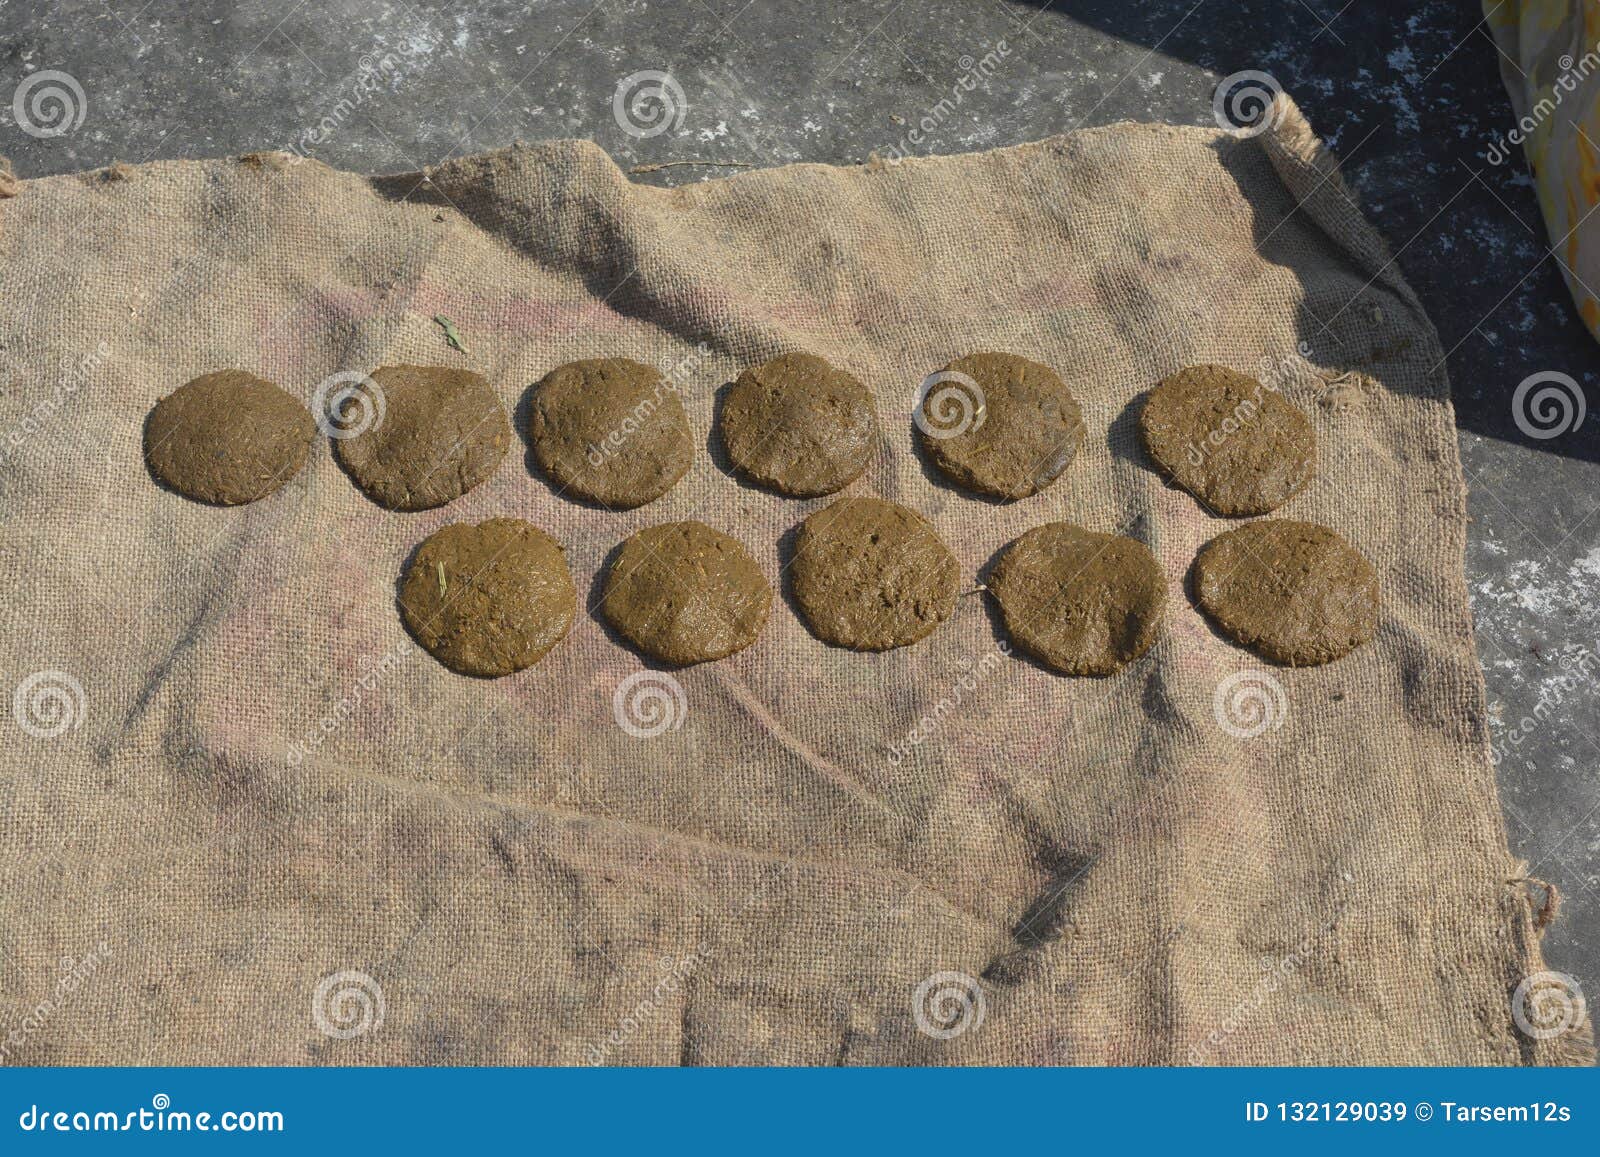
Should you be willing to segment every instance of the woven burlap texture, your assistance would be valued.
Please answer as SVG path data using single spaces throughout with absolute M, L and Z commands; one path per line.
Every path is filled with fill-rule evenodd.
M 1587 1026 L 1549 1040 L 1517 1030 L 1511 996 L 1541 964 L 1532 901 L 1508 852 L 1491 769 L 1462 563 L 1466 511 L 1443 356 L 1433 327 L 1292 104 L 1280 101 L 1271 130 L 1249 138 L 1208 129 L 1122 124 L 987 153 L 841 168 L 801 164 L 671 189 L 636 186 L 591 142 L 526 144 L 401 176 L 369 178 L 278 155 L 152 164 L 18 182 L 0 206 L 4 468 L 0 481 L 0 581 L 9 611 L 0 656 L 18 700 L 4 720 L 0 1010 L 9 1063 L 1045 1064 L 1539 1062 L 1582 1059 Z M 692 517 L 739 537 L 780 586 L 796 524 L 828 501 L 789 501 L 731 479 L 712 432 L 717 390 L 744 368 L 792 349 L 823 354 L 874 390 L 886 437 L 854 493 L 880 495 L 923 511 L 958 554 L 967 589 L 1023 530 L 1059 518 L 1144 539 L 1169 576 L 1169 613 L 1153 652 L 1110 679 L 1067 679 L 1006 651 L 992 607 L 976 592 L 924 643 L 883 654 L 855 654 L 817 642 L 783 596 L 756 645 L 726 660 L 673 673 L 682 695 L 609 632 L 592 607 L 607 555 L 637 528 Z M 522 429 L 529 385 L 562 361 L 612 354 L 672 369 L 697 434 L 697 463 L 681 484 L 648 507 L 617 514 L 558 495 L 516 448 L 491 480 L 443 510 L 396 515 L 366 501 L 319 441 L 303 474 L 259 504 L 210 509 L 158 488 L 141 462 L 142 424 L 153 402 L 202 371 L 243 367 L 308 400 L 328 375 L 398 363 L 468 366 L 491 380 Z M 1272 671 L 1210 630 L 1184 594 L 1196 549 L 1229 526 L 1152 473 L 1133 432 L 1139 399 L 1159 377 L 1198 361 L 1224 363 L 1278 383 L 1317 426 L 1319 479 L 1281 513 L 1331 525 L 1373 560 L 1383 584 L 1382 626 L 1372 643 L 1328 667 Z M 453 675 L 407 641 L 394 584 L 412 548 L 442 524 L 525 518 L 563 542 L 585 606 L 568 638 L 535 668 L 494 682 Z M 1082 403 L 1089 438 L 1077 462 L 1041 496 L 998 506 L 941 485 L 918 454 L 910 417 L 920 379 L 956 356 L 979 348 L 1021 353 L 1057 368 Z M 665 730 L 616 689 L 641 670 Z M 452 321 L 466 352 L 449 348 L 436 315 Z

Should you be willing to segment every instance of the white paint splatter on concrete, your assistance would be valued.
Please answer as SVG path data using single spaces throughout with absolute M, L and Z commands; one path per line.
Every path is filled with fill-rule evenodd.
M 1401 73 L 1409 83 L 1414 85 L 1420 82 L 1420 74 L 1417 68 L 1414 55 L 1409 45 L 1404 45 L 1387 54 L 1386 60 L 1391 68 Z

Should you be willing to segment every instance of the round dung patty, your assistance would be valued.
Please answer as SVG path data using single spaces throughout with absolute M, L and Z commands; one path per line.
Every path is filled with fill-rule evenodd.
M 1197 365 L 1168 376 L 1152 390 L 1140 414 L 1139 427 L 1145 449 L 1163 474 L 1197 497 L 1215 513 L 1230 516 L 1260 515 L 1276 509 L 1302 490 L 1314 475 L 1316 459 L 1315 432 L 1309 420 L 1277 391 L 1248 376 L 1218 365 Z
M 401 583 L 399 602 L 404 623 L 419 643 L 447 667 L 467 675 L 496 677 L 534 665 L 567 634 L 576 612 L 575 588 L 560 545 L 544 532 L 519 519 L 497 518 L 475 525 L 460 523 L 444 527 L 421 544 Z
M 1047 366 L 1012 354 L 976 353 L 955 360 L 926 381 L 914 416 L 924 450 L 943 473 L 961 487 L 1000 498 L 1017 499 L 1034 494 L 1052 483 L 1076 457 L 1085 436 L 1080 406 L 1057 374 Z
M 1200 606 L 1224 633 L 1270 660 L 1290 666 L 1311 666 L 1335 660 L 1370 639 L 1378 628 L 1379 586 L 1375 569 L 1364 556 L 1332 530 L 1316 524 L 1286 520 L 1262 520 L 1214 537 L 1199 553 L 1194 567 L 1194 590 Z
M 144 452 L 149 469 L 156 478 L 187 497 L 212 504 L 235 505 L 252 502 L 278 489 L 304 466 L 316 427 L 304 404 L 276 385 L 243 370 L 227 370 L 199 376 L 155 404 L 144 430 Z
M 609 570 L 603 600 L 604 615 L 615 629 L 646 654 L 670 664 L 685 665 L 723 658 L 751 645 L 766 621 L 772 601 L 771 587 L 742 543 L 695 520 L 656 525 L 638 532 L 625 541 Z
M 874 498 L 844 498 L 807 518 L 800 526 L 791 567 L 794 595 L 811 630 L 825 642 L 857 650 L 884 650 L 913 643 L 929 635 L 954 609 L 959 577 L 957 561 L 926 518 L 905 506 Z
M 998 561 L 986 586 L 999 603 L 1008 634 L 1022 648 L 1056 670 L 1073 675 L 1108 675 L 1143 655 L 1156 638 L 1166 601 L 1166 580 L 1149 548 L 1130 537 L 1094 532 L 1062 521 L 1033 528 L 1015 540 Z
M 734 467 L 755 482 L 789 496 L 814 497 L 833 493 L 845 487 L 864 471 L 878 435 L 876 413 L 870 393 L 857 379 L 814 354 L 790 353 L 743 372 L 725 396 L 720 422 L 721 438 Z
M 338 459 L 357 484 L 377 504 L 396 511 L 419 511 L 443 506 L 486 480 L 502 461 L 510 443 L 510 425 L 503 406 L 489 383 L 476 373 L 462 369 L 400 365 L 379 368 L 353 388 L 337 407 L 332 434 Z
M 677 390 L 651 367 L 622 357 L 573 361 L 550 372 L 537 384 L 532 398 L 529 431 L 531 449 L 539 465 L 558 486 L 576 495 L 617 510 L 641 506 L 664 494 L 691 468 L 694 444 Z

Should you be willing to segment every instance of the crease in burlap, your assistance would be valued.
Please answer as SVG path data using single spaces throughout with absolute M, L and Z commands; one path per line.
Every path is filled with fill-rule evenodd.
M 10 613 L 0 648 L 9 687 L 27 684 L 0 750 L 5 879 L 0 902 L 0 1037 L 9 1063 L 1560 1063 L 1586 1059 L 1588 1024 L 1551 1038 L 1518 1030 L 1512 996 L 1542 966 L 1535 926 L 1549 906 L 1508 853 L 1490 766 L 1462 561 L 1466 513 L 1447 384 L 1437 335 L 1297 111 L 1285 100 L 1261 136 L 1127 123 L 994 152 L 843 169 L 803 164 L 670 190 L 635 186 L 590 142 L 523 145 L 402 176 L 365 178 L 279 155 L 146 165 L 14 183 L 0 206 L 4 469 L 0 477 L 0 581 Z M 526 386 L 563 360 L 616 354 L 675 369 L 697 433 L 709 436 L 715 391 L 745 366 L 796 348 L 823 354 L 871 385 L 885 422 L 886 443 L 854 490 L 909 503 L 933 519 L 974 587 L 994 554 L 1025 528 L 1061 518 L 1147 540 L 1173 584 L 1170 617 L 1152 654 L 1112 679 L 1074 681 L 1002 652 L 995 619 L 976 593 L 922 645 L 876 656 L 823 647 L 781 602 L 759 642 L 731 659 L 681 672 L 668 728 L 644 738 L 618 725 L 613 693 L 642 664 L 589 614 L 537 668 L 494 683 L 457 677 L 411 647 L 394 608 L 394 581 L 410 548 L 443 523 L 519 515 L 560 538 L 585 596 L 615 543 L 643 525 L 693 516 L 740 537 L 776 580 L 797 522 L 826 503 L 785 500 L 730 480 L 710 438 L 684 483 L 645 509 L 614 514 L 562 499 L 515 454 L 490 481 L 445 510 L 400 516 L 373 507 L 318 446 L 306 471 L 271 499 L 240 509 L 203 508 L 156 488 L 140 463 L 141 422 L 154 400 L 203 370 L 240 366 L 307 398 L 328 374 L 397 362 L 467 365 L 487 375 L 522 424 Z M 1138 397 L 1165 372 L 1220 361 L 1278 382 L 1318 427 L 1320 480 L 1282 513 L 1330 524 L 1366 552 L 1383 578 L 1384 622 L 1371 645 L 1323 669 L 1271 671 L 1209 630 L 1181 593 L 1195 550 L 1225 526 L 1153 475 L 1132 436 Z M 998 507 L 940 486 L 915 452 L 909 415 L 922 376 L 972 349 L 1012 350 L 1055 365 L 1082 401 L 1090 437 L 1079 461 L 1043 496 Z M 435 316 L 451 319 L 467 352 L 448 349 Z

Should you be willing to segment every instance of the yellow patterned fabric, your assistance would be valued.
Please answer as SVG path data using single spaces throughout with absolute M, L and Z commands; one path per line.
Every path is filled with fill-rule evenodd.
M 1600 217 L 1593 212 L 1600 200 L 1600 0 L 1482 0 L 1488 27 L 1499 47 L 1501 72 L 1516 112 L 1516 124 L 1494 140 L 1483 155 L 1492 165 L 1506 162 L 1521 144 L 1531 167 L 1554 253 L 1583 319 L 1592 334 L 1600 337 Z

